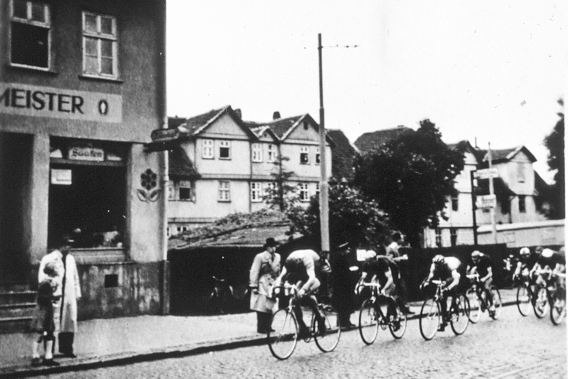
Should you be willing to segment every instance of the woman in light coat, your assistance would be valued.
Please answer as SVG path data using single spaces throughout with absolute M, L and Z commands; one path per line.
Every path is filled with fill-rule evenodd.
M 279 276 L 281 268 L 281 255 L 275 252 L 278 245 L 274 238 L 268 238 L 264 246 L 265 251 L 260 253 L 255 256 L 250 272 L 250 277 L 249 286 L 251 289 L 250 309 L 257 312 L 257 333 L 267 333 L 271 328 L 271 317 L 277 301 L 272 297 L 272 285 L 275 279 Z
M 65 271 L 63 282 L 61 313 L 61 320 L 59 338 L 59 351 L 65 356 L 75 358 L 73 345 L 74 339 L 74 335 L 77 330 L 77 301 L 81 296 L 81 290 L 76 263 L 74 257 L 69 253 L 69 249 L 64 250 L 62 259 L 64 263 Z

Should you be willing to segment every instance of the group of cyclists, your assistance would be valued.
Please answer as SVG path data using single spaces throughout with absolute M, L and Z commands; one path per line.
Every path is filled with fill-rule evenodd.
M 488 302 L 490 316 L 495 309 L 490 288 L 493 280 L 493 262 L 489 256 L 476 250 L 471 255 L 471 265 L 464 265 L 457 257 L 437 255 L 433 257 L 428 275 L 419 288 L 423 289 L 434 279 L 445 281 L 443 292 L 445 299 L 456 296 L 466 290 L 469 284 L 465 273 L 477 273 Z M 318 254 L 311 249 L 296 250 L 288 256 L 280 275 L 273 285 L 278 288 L 282 282 L 294 283 L 298 289 L 297 296 L 313 309 L 321 331 L 325 328 L 325 323 L 317 308 L 316 293 L 321 284 L 319 277 L 331 270 L 327 255 Z M 367 250 L 365 256 L 365 261 L 361 269 L 361 276 L 355 288 L 356 294 L 360 295 L 361 284 L 375 282 L 379 284 L 380 294 L 390 301 L 389 308 L 393 313 L 396 306 L 407 314 L 412 313 L 406 304 L 405 284 L 400 271 L 400 261 L 408 257 L 392 255 L 377 255 L 373 250 Z M 558 252 L 548 249 L 536 249 L 532 254 L 529 248 L 525 247 L 520 250 L 520 256 L 514 277 L 520 280 L 526 279 L 534 286 L 544 286 L 555 280 L 559 290 L 559 300 L 565 303 L 565 258 L 562 250 Z M 301 307 L 296 307 L 295 310 L 301 334 L 306 334 L 308 329 L 302 317 Z M 441 301 L 443 317 L 447 312 L 447 301 Z M 440 330 L 444 330 L 446 323 L 445 320 L 440 326 Z

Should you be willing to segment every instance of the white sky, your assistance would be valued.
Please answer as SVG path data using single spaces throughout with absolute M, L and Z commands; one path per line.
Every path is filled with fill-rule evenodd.
M 338 1 L 334 0 L 240 1 L 211 0 L 201 1 L 172 0 L 167 3 L 168 116 L 190 117 L 227 105 L 241 109 L 245 120 L 262 122 L 271 120 L 274 110 L 286 117 L 307 113 L 319 121 L 318 33 L 322 33 L 325 128 L 341 129 L 353 143 L 362 133 L 404 125 L 416 129 L 420 120 L 428 118 L 438 126 L 447 144 L 466 139 L 482 148 L 507 148 L 524 145 L 537 157 L 535 167 L 545 180 L 550 181 L 543 140 L 557 122 L 560 109 L 557 101 L 564 93 L 568 67 L 567 2 L 560 0 L 428 1 L 424 0 Z

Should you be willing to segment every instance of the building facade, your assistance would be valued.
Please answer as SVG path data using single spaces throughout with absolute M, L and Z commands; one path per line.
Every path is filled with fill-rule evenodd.
M 300 202 L 307 205 L 311 196 L 319 193 L 320 163 L 318 125 L 308 114 L 283 119 L 278 117 L 267 123 L 242 121 L 240 110 L 227 107 L 186 119 L 170 119 L 170 130 L 157 130 L 154 134 L 155 145 L 165 140 L 163 148 L 170 150 L 170 170 L 168 218 L 169 235 L 175 235 L 194 226 L 212 222 L 231 213 L 252 212 L 268 206 L 267 197 L 274 185 L 275 175 L 281 167 L 291 175 L 286 184 L 296 187 L 295 195 Z M 332 140 L 328 138 L 326 152 L 330 158 Z M 331 177 L 331 164 L 327 164 L 327 178 Z
M 160 312 L 163 305 L 163 279 L 166 244 L 165 229 L 165 153 L 147 151 L 145 145 L 150 142 L 151 131 L 166 123 L 165 81 L 165 1 L 127 0 L 118 2 L 100 1 L 79 2 L 72 1 L 1 0 L 0 83 L 0 255 L 2 271 L 0 282 L 34 285 L 35 269 L 42 256 L 55 247 L 60 234 L 81 230 L 72 253 L 78 263 L 83 296 L 79 304 L 79 318 L 102 317 Z

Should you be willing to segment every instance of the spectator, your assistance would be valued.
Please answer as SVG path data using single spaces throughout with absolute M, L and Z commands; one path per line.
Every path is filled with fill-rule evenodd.
M 331 263 L 331 274 L 332 304 L 338 313 L 338 319 L 339 325 L 343 328 L 350 328 L 356 326 L 350 322 L 350 316 L 354 309 L 353 287 L 349 267 L 348 258 L 348 242 L 337 247 L 336 251 L 333 252 Z
M 58 263 L 55 259 L 46 263 L 42 270 L 43 278 L 38 287 L 37 304 L 35 308 L 30 328 L 34 332 L 39 334 L 38 339 L 33 342 L 32 360 L 31 365 L 36 367 L 42 364 L 48 366 L 59 366 L 59 363 L 53 360 L 53 350 L 55 325 L 54 320 L 54 312 L 53 301 L 57 301 L 59 297 L 54 295 L 58 290 Z M 40 353 L 42 344 L 44 347 L 44 357 L 41 361 Z
M 271 317 L 276 304 L 275 300 L 272 296 L 272 285 L 280 273 L 281 267 L 281 259 L 280 254 L 276 253 L 276 248 L 278 245 L 274 238 L 268 238 L 264 246 L 264 251 L 255 256 L 250 272 L 250 278 L 249 285 L 251 289 L 250 309 L 257 312 L 257 333 L 268 333 L 271 329 Z

